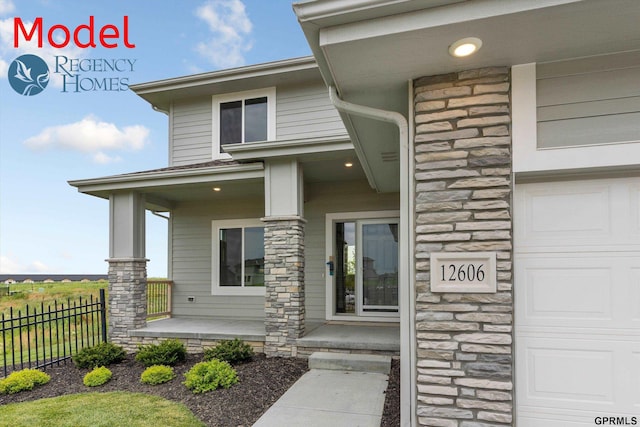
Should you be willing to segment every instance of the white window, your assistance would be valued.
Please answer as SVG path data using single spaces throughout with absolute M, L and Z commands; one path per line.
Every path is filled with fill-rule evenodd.
M 264 225 L 259 219 L 245 219 L 241 220 L 212 221 L 213 260 L 212 291 L 213 295 L 264 295 Z
M 275 87 L 264 89 L 226 94 L 213 97 L 213 159 L 230 158 L 223 150 L 223 145 L 240 143 L 263 142 L 275 139 L 276 95 Z

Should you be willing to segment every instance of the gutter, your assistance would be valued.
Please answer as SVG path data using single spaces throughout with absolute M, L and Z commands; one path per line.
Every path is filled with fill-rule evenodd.
M 352 103 L 343 100 L 339 97 L 335 86 L 329 85 L 329 91 L 330 99 L 337 110 L 344 113 L 395 124 L 399 129 L 400 160 L 400 237 L 405 242 L 399 246 L 399 283 L 406 286 L 399 286 L 400 318 L 401 393 L 401 422 L 405 425 L 414 425 L 416 399 L 415 372 L 416 352 L 414 339 L 414 310 L 412 302 L 413 287 L 411 262 L 413 250 L 413 240 L 410 232 L 413 227 L 413 211 L 412 190 L 409 170 L 403 168 L 403 164 L 410 168 L 409 158 L 409 128 L 407 119 L 400 112 L 384 110 Z
M 393 111 L 384 110 L 366 106 L 354 104 L 343 100 L 339 98 L 335 86 L 331 85 L 329 88 L 329 93 L 331 101 L 338 111 L 363 117 L 395 124 L 398 128 L 400 133 L 400 149 L 408 149 L 408 123 L 406 118 L 400 113 Z

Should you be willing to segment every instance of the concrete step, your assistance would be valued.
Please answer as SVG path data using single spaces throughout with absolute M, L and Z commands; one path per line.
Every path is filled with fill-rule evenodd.
M 313 352 L 309 358 L 309 369 L 315 369 L 366 372 L 389 374 L 391 363 L 391 356 L 360 354 L 333 353 L 325 352 Z

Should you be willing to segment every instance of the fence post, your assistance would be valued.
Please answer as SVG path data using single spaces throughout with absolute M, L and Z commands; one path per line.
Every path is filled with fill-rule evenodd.
M 99 290 L 100 302 L 101 320 L 102 342 L 107 342 L 107 326 L 106 309 L 106 305 L 105 290 L 106 289 L 102 288 Z

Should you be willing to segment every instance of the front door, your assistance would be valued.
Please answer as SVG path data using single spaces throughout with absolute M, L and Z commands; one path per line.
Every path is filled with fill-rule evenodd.
M 388 320 L 398 316 L 398 220 L 394 218 L 376 219 L 338 219 L 332 222 L 332 254 L 329 261 L 329 283 L 331 287 L 330 302 L 332 309 L 330 315 L 334 318 L 357 318 L 361 320 L 377 318 Z

